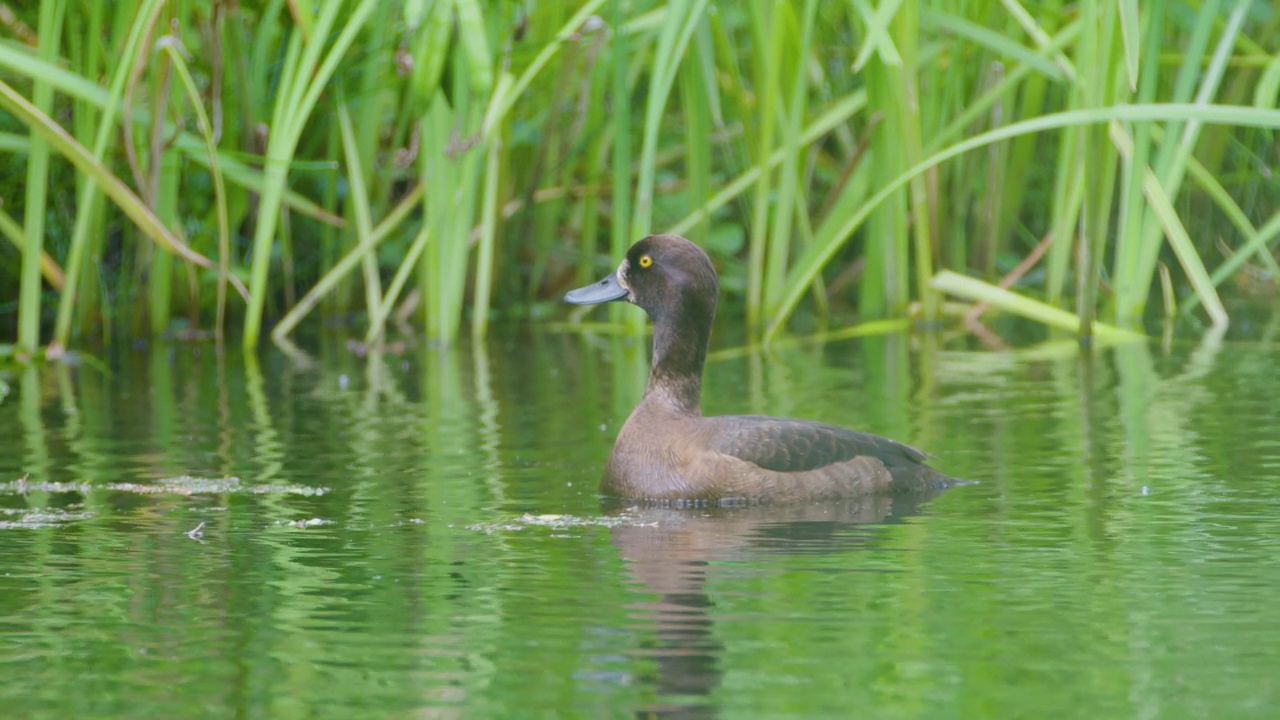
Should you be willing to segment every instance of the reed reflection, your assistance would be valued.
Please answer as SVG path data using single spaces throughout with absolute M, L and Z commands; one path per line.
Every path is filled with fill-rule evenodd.
M 655 673 L 641 679 L 654 688 L 657 701 L 635 708 L 637 717 L 706 718 L 719 716 L 711 697 L 722 682 L 724 673 L 721 661 L 725 648 L 716 633 L 716 601 L 705 589 L 720 562 L 749 562 L 764 555 L 832 554 L 865 549 L 875 533 L 849 532 L 853 527 L 889 524 L 919 513 L 924 503 L 940 494 L 936 492 L 853 499 L 837 504 L 691 509 L 606 507 L 606 512 L 627 512 L 629 523 L 612 529 L 612 541 L 627 564 L 627 576 L 644 591 L 656 595 L 658 599 L 631 605 L 632 617 L 645 631 L 653 630 L 653 642 L 637 651 L 655 661 Z

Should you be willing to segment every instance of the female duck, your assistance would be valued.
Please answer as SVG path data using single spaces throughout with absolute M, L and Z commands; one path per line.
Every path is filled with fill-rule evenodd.
M 707 255 L 693 243 L 676 235 L 654 235 L 633 244 L 615 272 L 598 283 L 566 293 L 566 302 L 585 305 L 625 299 L 645 310 L 654 324 L 651 374 L 643 397 L 622 427 L 606 465 L 600 487 L 606 495 L 658 501 L 792 501 L 830 499 L 883 492 L 926 490 L 950 485 L 956 481 L 924 464 L 925 453 L 887 438 L 809 421 L 757 416 L 703 417 L 700 408 L 701 381 L 718 294 L 717 276 Z

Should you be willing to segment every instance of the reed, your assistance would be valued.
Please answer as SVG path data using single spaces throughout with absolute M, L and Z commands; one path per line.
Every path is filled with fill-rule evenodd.
M 0 155 L 15 170 L 0 182 L 0 280 L 18 347 L 108 339 L 118 332 L 164 334 L 183 318 L 199 327 L 239 326 L 244 344 L 254 346 L 266 328 L 280 341 L 316 312 L 346 315 L 370 343 L 388 335 L 391 315 L 417 307 L 423 332 L 437 343 L 487 332 L 493 319 L 534 314 L 570 284 L 599 276 L 640 234 L 681 231 L 708 248 L 721 271 L 728 317 L 744 317 L 750 335 L 775 340 L 800 314 L 851 327 L 878 318 L 949 322 L 942 294 L 1001 298 L 1000 308 L 1088 336 L 1095 327 L 1141 330 L 1149 306 L 1201 314 L 1216 326 L 1230 321 L 1223 285 L 1249 264 L 1275 279 L 1280 186 L 1258 171 L 1277 150 L 1280 20 L 1250 1 L 1205 0 L 1188 16 L 1134 0 L 956 2 L 771 0 L 743 5 L 706 0 L 550 2 L 525 10 L 476 0 L 343 0 L 315 5 L 272 0 L 257 6 L 126 0 L 111 5 L 40 0 L 0 29 Z M 1018 265 L 1020 279 L 1003 292 L 997 293 L 1000 274 Z M 643 318 L 627 312 L 611 319 L 637 331 Z M 58 299 L 52 321 L 41 314 L 49 295 Z
M 24 200 L 24 248 L 22 259 L 17 345 L 20 350 L 34 352 L 39 344 L 39 317 L 41 285 L 39 259 L 44 246 L 47 188 L 49 180 L 50 147 L 47 140 L 37 137 L 32 139 L 29 147 Z M 39 17 L 38 51 L 40 60 L 52 63 L 58 56 L 61 27 L 66 11 L 65 2 L 41 2 Z M 32 110 L 47 117 L 53 109 L 53 88 L 47 83 L 35 78 L 32 90 Z

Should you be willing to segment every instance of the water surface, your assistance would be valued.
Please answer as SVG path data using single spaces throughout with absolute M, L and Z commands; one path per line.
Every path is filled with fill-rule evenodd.
M 1280 698 L 1280 350 L 1275 342 L 1126 345 L 1083 359 L 1066 343 L 1003 353 L 940 349 L 900 335 L 723 358 L 709 366 L 704 409 L 714 413 L 748 412 L 808 417 L 885 434 L 924 447 L 948 473 L 981 481 L 932 498 L 883 498 L 835 505 L 674 511 L 602 506 L 594 487 L 614 433 L 642 388 L 647 368 L 643 342 L 605 336 L 519 335 L 451 350 L 361 354 L 339 343 L 319 343 L 308 354 L 265 351 L 255 359 L 203 345 L 169 345 L 122 352 L 106 375 L 90 366 L 47 368 L 13 376 L 0 418 L 0 702 L 23 717 L 616 717 L 646 712 L 689 717 L 1269 717 Z

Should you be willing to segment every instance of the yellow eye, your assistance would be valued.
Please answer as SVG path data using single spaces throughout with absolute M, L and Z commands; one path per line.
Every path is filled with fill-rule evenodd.
M 652 258 L 648 255 L 642 255 L 639 259 L 639 264 L 641 268 L 647 268 L 651 266 L 653 262 Z

